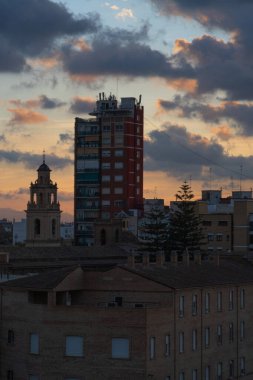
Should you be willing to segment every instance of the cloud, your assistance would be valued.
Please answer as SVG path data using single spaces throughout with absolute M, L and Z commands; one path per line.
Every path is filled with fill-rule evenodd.
M 147 38 L 148 25 L 144 25 L 140 30 L 131 32 L 121 29 L 109 29 L 98 35 L 93 39 L 90 50 L 83 51 L 77 50 L 70 44 L 66 44 L 62 49 L 62 56 L 63 68 L 70 76 L 80 78 L 82 75 L 85 78 L 113 75 L 119 75 L 135 77 L 160 77 L 168 79 L 188 78 L 194 75 L 194 70 L 191 65 L 186 63 L 176 67 L 174 61 L 171 62 L 167 56 L 157 50 L 153 50 L 150 46 L 140 41 L 142 41 Z
M 226 153 L 224 148 L 214 139 L 208 139 L 196 134 L 189 133 L 184 127 L 169 124 L 164 126 L 162 130 L 154 130 L 150 132 L 148 138 L 145 142 L 145 170 L 152 171 L 163 171 L 181 180 L 192 174 L 193 179 L 204 180 L 208 180 L 209 176 L 209 168 L 212 167 L 214 176 L 221 178 L 230 178 L 231 175 L 236 174 L 239 178 L 240 174 L 240 164 L 244 167 L 245 178 L 253 179 L 252 170 L 253 172 L 253 156 L 246 157 L 240 156 L 230 156 Z
M 80 114 L 86 114 L 90 112 L 94 109 L 94 107 L 96 100 L 91 98 L 85 97 L 75 97 L 70 107 L 70 112 L 77 115 Z
M 168 112 L 173 111 L 177 111 L 179 116 L 186 118 L 200 118 L 207 123 L 218 124 L 225 121 L 229 123 L 230 127 L 239 135 L 249 136 L 253 136 L 253 127 L 252 123 L 253 117 L 253 104 L 248 102 L 234 102 L 223 101 L 218 105 L 214 105 L 193 101 L 190 100 L 189 96 L 184 97 L 177 95 L 172 101 L 158 100 L 158 108 Z
M 8 124 L 10 125 L 27 124 L 39 124 L 47 121 L 48 120 L 47 116 L 44 115 L 37 112 L 31 111 L 30 109 L 22 108 L 18 108 L 14 109 L 8 109 L 8 111 L 12 113 L 13 117 L 11 119 Z
M 59 135 L 59 139 L 57 143 L 58 144 L 66 143 L 70 143 L 70 141 L 73 145 L 74 137 L 72 134 L 68 133 L 62 133 L 60 134 Z
M 33 154 L 28 152 L 23 152 L 12 150 L 6 151 L 8 150 L 0 150 L 0 161 L 4 161 L 10 163 L 21 163 L 27 168 L 36 170 L 40 165 L 42 163 L 42 159 L 41 155 L 37 154 Z M 46 155 L 46 163 L 50 166 L 52 170 L 58 169 L 62 169 L 69 165 L 73 165 L 73 160 L 67 157 L 60 157 L 52 153 Z
M 4 192 L 0 192 L 0 198 L 7 199 L 16 199 L 21 197 L 19 196 L 24 194 L 28 195 L 29 193 L 29 189 L 28 187 L 26 188 L 19 188 L 13 191 Z
M 58 194 L 58 198 L 60 202 L 65 201 L 73 201 L 74 197 L 74 196 L 73 192 L 68 192 L 60 191 Z
M 227 1 L 209 0 L 202 1 L 198 0 L 194 0 L 190 1 L 186 0 L 149 0 L 156 5 L 160 12 L 169 17 L 173 15 L 185 17 L 188 20 L 195 20 L 209 29 L 221 29 L 229 35 L 228 42 L 206 35 L 194 39 L 190 42 L 183 40 L 176 41 L 174 54 L 170 58 L 177 65 L 181 65 L 190 64 L 195 71 L 194 75 L 187 78 L 197 80 L 196 94 L 211 94 L 220 90 L 225 92 L 228 99 L 240 100 L 239 99 L 249 100 L 253 99 L 253 75 L 251 64 L 253 56 L 252 21 L 253 3 L 247 0 L 240 2 L 236 0 Z
M 40 98 L 40 104 L 41 108 L 46 109 L 53 109 L 61 107 L 66 104 L 66 103 L 59 100 L 55 98 L 49 98 L 45 95 L 41 95 Z
M 119 18 L 124 19 L 129 18 L 133 18 L 134 16 L 133 11 L 129 8 L 124 8 L 118 13 L 117 13 L 116 17 Z
M 63 3 L 56 3 L 50 0 L 37 1 L 31 0 L 12 0 L 11 2 L 6 0 L 0 0 L 1 9 L 0 20 L 1 29 L 0 34 L 0 71 L 5 72 L 20 72 L 27 68 L 26 57 L 41 57 L 44 53 L 48 52 L 53 48 L 56 41 L 61 39 L 62 37 L 93 33 L 97 31 L 100 24 L 100 20 L 98 14 L 88 14 L 84 16 L 75 17 L 66 7 Z

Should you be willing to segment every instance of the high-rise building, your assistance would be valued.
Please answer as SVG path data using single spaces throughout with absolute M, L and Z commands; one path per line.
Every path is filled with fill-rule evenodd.
M 75 229 L 75 245 L 94 245 L 94 222 L 101 220 L 111 220 L 121 211 L 137 210 L 138 213 L 142 213 L 143 205 L 143 106 L 141 106 L 141 95 L 138 102 L 134 97 L 122 97 L 119 105 L 115 96 L 111 95 L 107 98 L 103 92 L 97 100 L 94 111 L 89 114 L 94 117 L 90 119 L 75 118 L 75 203 L 74 207 Z

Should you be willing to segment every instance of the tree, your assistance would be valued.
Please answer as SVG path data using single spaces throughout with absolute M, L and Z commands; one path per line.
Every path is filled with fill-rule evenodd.
M 154 252 L 154 253 L 159 251 L 164 250 L 168 237 L 168 220 L 165 213 L 159 208 L 154 206 L 149 212 L 145 213 L 144 218 L 142 224 L 139 229 L 139 239 L 142 241 L 145 248 L 143 249 L 150 252 Z
M 186 250 L 192 251 L 200 248 L 201 240 L 203 239 L 203 235 L 201 225 L 201 221 L 196 213 L 195 206 L 195 202 L 193 201 L 194 195 L 189 184 L 185 181 L 180 187 L 180 188 L 176 195 L 176 201 L 174 204 L 173 210 L 171 211 L 171 215 L 169 233 L 169 245 L 170 249 L 178 250 L 182 252 Z

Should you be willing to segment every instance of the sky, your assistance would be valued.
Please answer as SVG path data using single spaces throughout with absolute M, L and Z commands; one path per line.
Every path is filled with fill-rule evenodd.
M 144 176 L 144 198 L 164 198 L 167 203 L 172 200 L 183 181 L 189 181 L 196 198 L 200 198 L 202 189 L 223 189 L 223 196 L 229 195 L 233 189 L 251 190 L 253 175 L 253 38 L 253 2 L 249 0 L 118 0 L 112 1 L 90 0 L 0 0 L 0 162 L 1 168 L 0 209 L 9 208 L 23 211 L 29 198 L 29 186 L 37 177 L 37 169 L 42 162 L 43 149 L 46 153 L 46 162 L 52 170 L 52 180 L 57 182 L 59 198 L 64 215 L 73 214 L 73 150 L 74 120 L 76 116 L 86 118 L 93 108 L 99 92 L 111 93 L 119 97 L 142 97 L 145 119 Z M 7 216 L 1 211 L 0 218 Z

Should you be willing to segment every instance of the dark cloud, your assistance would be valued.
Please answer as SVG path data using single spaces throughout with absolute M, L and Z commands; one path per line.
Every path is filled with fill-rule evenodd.
M 13 151 L 0 150 L 0 161 L 4 161 L 10 163 L 19 163 L 23 164 L 27 168 L 36 170 L 42 162 L 42 156 L 37 154 L 32 154 L 32 153 L 16 151 L 12 150 Z M 70 158 L 66 157 L 60 157 L 54 154 L 46 154 L 46 163 L 50 166 L 52 170 L 61 169 L 73 164 L 73 162 Z
M 7 193 L 3 192 L 0 192 L 0 198 L 9 199 L 17 199 L 17 196 L 19 199 L 19 196 L 25 194 L 29 194 L 29 189 L 28 187 L 26 188 L 19 188 L 13 191 L 8 191 Z
M 252 19 L 253 9 L 253 2 L 248 0 L 239 1 L 239 0 L 224 1 L 212 0 L 194 0 L 190 1 L 186 0 L 150 0 L 163 14 L 180 16 L 197 21 L 208 28 L 218 28 L 227 32 L 230 37 L 230 41 L 226 43 L 222 40 L 218 40 L 209 36 L 204 36 L 201 38 L 196 38 L 190 43 L 185 43 L 181 41 L 181 51 L 175 54 L 173 58 L 178 63 L 190 63 L 195 69 L 195 78 L 197 81 L 197 94 L 211 93 L 220 90 L 225 91 L 229 99 L 253 99 L 253 76 L 251 64 L 253 55 L 253 41 L 252 37 L 253 27 Z
M 180 116 L 187 118 L 200 118 L 204 121 L 208 123 L 213 123 L 218 124 L 226 120 L 235 131 L 237 135 L 253 136 L 253 127 L 252 123 L 253 117 L 253 106 L 252 104 L 232 102 L 223 102 L 219 105 L 213 106 L 209 104 L 205 104 L 200 102 L 189 101 L 189 97 L 176 96 L 173 101 L 159 100 L 159 104 L 163 109 L 167 111 L 178 110 Z
M 59 135 L 59 141 L 57 142 L 58 144 L 63 143 L 72 143 L 73 145 L 74 137 L 72 134 L 68 133 L 62 133 L 60 134 Z
M 75 97 L 70 107 L 69 111 L 74 114 L 78 115 L 79 114 L 86 114 L 90 112 L 94 109 L 94 107 L 96 100 L 94 99 L 87 98 Z
M 86 49 L 77 49 L 71 44 L 66 44 L 62 49 L 62 54 L 61 58 L 63 62 L 64 69 L 71 75 L 82 76 L 80 75 L 89 76 L 119 75 L 132 76 L 140 76 L 144 77 L 148 76 L 169 78 L 188 77 L 194 74 L 194 71 L 190 64 L 186 63 L 182 66 L 182 61 L 176 68 L 173 62 L 169 62 L 169 57 L 158 51 L 153 49 L 148 45 L 142 42 L 142 39 L 145 39 L 146 31 L 145 28 L 138 31 L 134 30 L 130 32 L 125 30 L 114 29 L 106 29 L 101 33 L 97 34 L 91 43 L 91 47 Z
M 154 130 L 149 133 L 149 139 L 145 141 L 145 170 L 149 170 L 154 171 L 159 170 L 163 171 L 180 179 L 183 179 L 190 175 L 195 179 L 208 180 L 209 176 L 209 168 L 212 167 L 214 176 L 221 178 L 230 178 L 231 174 L 240 176 L 240 165 L 243 165 L 245 177 L 253 179 L 252 170 L 253 172 L 253 156 L 246 157 L 238 156 L 231 156 L 227 155 L 223 146 L 213 139 L 208 139 L 196 134 L 192 134 L 183 127 L 168 125 L 161 130 Z
M 39 56 L 52 48 L 57 39 L 68 36 L 72 36 L 85 33 L 92 33 L 97 31 L 100 23 L 98 14 L 89 14 L 85 16 L 76 17 L 66 8 L 64 4 L 59 4 L 49 0 L 38 1 L 30 0 L 0 0 L 0 47 L 0 70 L 4 71 L 21 72 L 26 66 L 25 58 Z
M 52 109 L 56 108 L 61 107 L 66 104 L 66 103 L 54 98 L 49 98 L 45 95 L 41 95 L 40 98 L 40 104 L 41 108 L 46 109 Z

